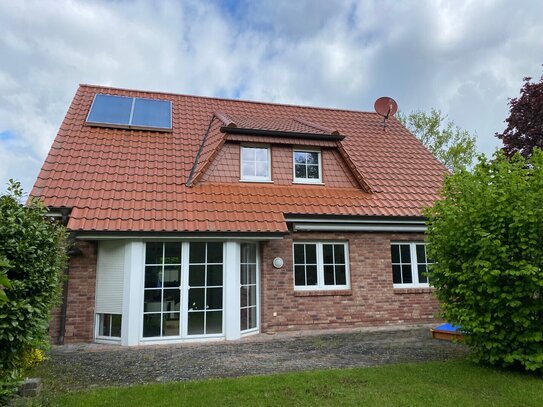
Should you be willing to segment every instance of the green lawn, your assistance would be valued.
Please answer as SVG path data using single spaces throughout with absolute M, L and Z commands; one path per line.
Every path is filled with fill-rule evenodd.
M 371 368 L 346 369 L 246 377 L 231 379 L 218 379 L 203 381 L 142 385 L 118 388 L 103 388 L 68 394 L 59 394 L 47 389 L 38 400 L 18 400 L 15 406 L 129 406 L 133 407 L 162 406 L 313 406 L 317 405 L 332 406 L 354 405 L 375 406 L 502 406 L 543 406 L 543 378 L 539 376 L 480 367 L 462 359 L 457 361 L 391 365 Z

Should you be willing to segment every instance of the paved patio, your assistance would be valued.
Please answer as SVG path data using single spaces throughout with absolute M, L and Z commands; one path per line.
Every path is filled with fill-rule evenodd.
M 232 342 L 217 342 L 145 346 L 134 348 L 105 345 L 74 345 L 53 348 L 51 358 L 44 367 L 66 389 L 86 388 L 96 386 L 126 385 L 151 382 L 174 381 L 267 374 L 282 372 L 337 368 L 370 366 L 394 363 L 442 360 L 461 357 L 467 354 L 466 348 L 459 344 L 430 339 L 428 327 L 415 328 L 368 330 L 326 331 L 270 335 L 263 334 Z

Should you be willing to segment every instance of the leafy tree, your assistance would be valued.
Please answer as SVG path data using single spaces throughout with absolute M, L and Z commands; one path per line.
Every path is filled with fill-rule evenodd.
M 427 210 L 429 254 L 436 262 L 429 272 L 429 278 L 441 303 L 442 317 L 454 324 L 460 325 L 466 333 L 466 342 L 471 348 L 476 360 L 499 366 L 516 366 L 531 370 L 543 370 L 543 208 L 542 202 L 543 180 L 543 151 L 536 149 L 529 160 L 517 154 L 509 161 L 503 152 L 496 152 L 492 161 L 481 156 L 472 172 L 462 171 L 446 178 L 442 198 Z
M 406 116 L 400 113 L 398 117 L 401 123 L 421 141 L 423 145 L 449 169 L 454 172 L 467 168 L 472 164 L 476 155 L 475 137 L 470 135 L 467 131 L 461 129 L 450 120 L 440 110 L 432 109 L 429 114 L 420 111 L 413 112 Z
M 521 97 L 510 99 L 509 103 L 510 109 L 510 114 L 506 121 L 507 127 L 503 133 L 496 133 L 496 136 L 503 141 L 506 154 L 511 157 L 516 151 L 525 157 L 531 156 L 534 147 L 543 148 L 543 75 L 538 83 L 534 83 L 530 82 L 532 78 L 528 77 L 523 78 L 524 84 L 521 90 Z
M 25 205 L 21 204 L 22 191 L 19 183 L 11 181 L 7 194 L 0 196 L 0 258 L 4 259 L 5 276 L 10 280 L 7 286 L 3 280 L 2 285 L 7 288 L 8 300 L 0 302 L 0 405 L 15 390 L 24 373 L 25 359 L 37 348 L 45 348 L 48 344 L 47 327 L 51 309 L 59 299 L 59 285 L 66 262 L 65 246 L 66 232 L 63 226 L 45 218 L 46 208 L 38 200 L 31 200 Z
M 9 262 L 4 258 L 0 256 L 0 302 L 7 301 L 8 298 L 5 292 L 5 289 L 12 287 L 11 286 L 8 279 L 5 271 L 9 266 Z

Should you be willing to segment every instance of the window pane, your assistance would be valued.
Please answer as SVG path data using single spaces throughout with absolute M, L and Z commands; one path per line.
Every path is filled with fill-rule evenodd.
M 240 311 L 240 330 L 243 330 L 241 331 L 248 329 L 248 309 L 246 308 L 242 308 Z
M 294 247 L 294 263 L 297 264 L 303 264 L 305 263 L 304 252 L 304 245 L 300 244 L 295 244 Z
M 255 175 L 258 177 L 268 177 L 269 175 L 268 169 L 269 171 L 268 163 L 266 162 L 256 162 L 255 171 Z
M 162 266 L 145 266 L 145 288 L 156 288 L 162 286 Z
M 304 165 L 296 164 L 295 167 L 295 177 L 298 178 L 307 178 L 306 166 Z
M 163 243 L 149 242 L 146 245 L 146 264 L 162 264 L 163 252 Z
M 248 284 L 248 266 L 244 264 L 241 264 L 240 269 L 240 283 L 243 285 Z
M 173 313 L 167 313 L 163 314 L 162 329 L 163 330 L 162 335 L 165 336 L 176 336 L 180 335 L 180 314 L 177 312 Z
M 317 285 L 317 266 L 315 265 L 309 265 L 306 267 L 307 281 L 307 285 Z
M 413 282 L 412 279 L 412 269 L 410 264 L 406 265 L 407 264 L 403 264 L 402 267 L 402 271 L 403 283 L 406 284 L 410 284 Z
M 223 246 L 222 242 L 209 242 L 211 243 L 207 243 L 207 262 L 210 263 L 222 263 L 223 261 Z
M 332 264 L 334 263 L 333 250 L 333 245 L 328 244 L 324 244 L 326 245 L 323 245 L 323 263 L 326 264 Z
M 307 244 L 306 246 L 305 244 L 306 250 L 306 263 L 309 264 L 316 264 L 317 262 L 316 249 L 316 244 Z
M 207 286 L 222 286 L 223 284 L 223 266 L 221 265 L 208 265 L 207 268 Z
M 191 310 L 203 310 L 204 308 L 204 303 L 205 289 L 203 288 L 190 288 L 189 291 L 189 295 L 188 302 L 189 300 L 188 309 Z
M 189 286 L 192 287 L 204 286 L 205 284 L 205 266 L 203 265 L 190 265 L 189 270 Z
M 255 160 L 255 150 L 254 148 L 246 147 L 242 147 L 241 149 L 241 153 L 242 161 L 247 162 L 254 162 Z
M 240 289 L 240 305 L 241 307 L 245 307 L 248 306 L 248 287 L 246 286 L 241 286 Z
M 165 243 L 165 256 L 164 263 L 167 264 L 181 264 L 181 243 Z
M 206 334 L 211 334 L 222 333 L 222 311 L 217 311 L 215 312 L 207 312 L 206 315 Z
M 336 286 L 337 285 L 346 285 L 346 270 L 345 266 L 341 265 L 335 267 Z
M 181 266 L 165 266 L 164 269 L 164 287 L 179 287 L 181 284 L 180 276 L 181 274 Z
M 163 299 L 163 312 L 172 312 L 180 310 L 180 289 L 170 289 L 164 290 Z
M 202 242 L 191 242 L 190 245 L 189 255 L 189 259 L 190 263 L 205 263 L 205 257 L 206 243 Z
M 400 263 L 400 249 L 399 245 L 394 244 L 392 245 L 391 246 L 391 259 L 392 263 Z
M 257 304 L 256 291 L 256 286 L 250 286 L 248 292 L 249 295 L 248 300 L 248 304 L 249 306 L 253 306 Z
M 296 164 L 305 164 L 307 159 L 307 154 L 303 152 L 295 152 L 294 155 L 294 160 Z
M 256 284 L 256 264 L 253 264 L 248 266 L 248 283 L 251 284 Z
M 189 312 L 188 315 L 188 335 L 196 335 L 204 333 L 204 312 Z
M 337 244 L 335 245 L 334 246 L 334 256 L 335 264 L 345 264 L 345 247 L 346 246 Z
M 223 305 L 223 289 L 221 288 L 209 288 L 211 289 L 207 289 L 207 304 L 206 309 L 212 310 L 215 309 L 222 309 Z
M 111 315 L 111 336 L 114 337 L 120 337 L 121 335 L 122 316 L 120 315 L 115 314 Z
M 310 164 L 317 165 L 319 164 L 319 160 L 318 159 L 319 153 L 315 152 L 311 152 L 307 153 L 307 163 Z
M 149 337 L 160 336 L 161 324 L 161 314 L 149 314 L 143 316 L 143 337 Z
M 401 253 L 401 263 L 405 264 L 406 263 L 410 263 L 411 261 L 410 249 L 410 245 L 404 245 L 406 244 L 400 246 Z
M 305 276 L 305 267 L 303 266 L 295 266 L 295 285 L 300 286 L 302 286 L 306 285 Z
M 394 265 L 392 266 L 393 274 L 393 283 L 396 284 L 400 284 L 402 283 L 401 266 L 399 265 Z
M 267 162 L 268 160 L 268 149 L 266 148 L 254 148 L 255 160 L 256 161 Z
M 335 284 L 334 279 L 334 266 L 332 265 L 325 265 L 324 268 L 324 284 L 327 285 L 333 285 Z
M 426 263 L 426 259 L 425 246 L 424 244 L 417 244 L 416 247 L 417 262 L 420 263 Z
M 318 166 L 314 165 L 308 165 L 307 168 L 307 177 L 310 179 L 318 179 L 319 177 L 319 171 Z
M 427 269 L 425 264 L 419 264 L 418 267 L 418 273 L 419 283 L 428 283 L 428 280 L 426 275 Z
M 144 312 L 161 312 L 162 290 L 145 290 L 144 297 Z
M 242 177 L 254 177 L 255 175 L 255 163 L 253 162 L 243 162 L 242 165 Z
M 248 328 L 251 329 L 256 327 L 257 325 L 257 308 L 255 307 L 253 307 L 249 309 L 249 319 Z
M 100 314 L 99 319 L 100 320 L 98 336 L 110 336 L 110 330 L 111 314 Z

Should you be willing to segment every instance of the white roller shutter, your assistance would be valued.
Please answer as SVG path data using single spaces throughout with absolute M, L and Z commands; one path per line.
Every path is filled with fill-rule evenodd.
M 96 282 L 96 295 L 95 312 L 99 313 L 122 314 L 124 258 L 125 243 L 122 241 L 100 241 L 98 248 L 98 258 Z

